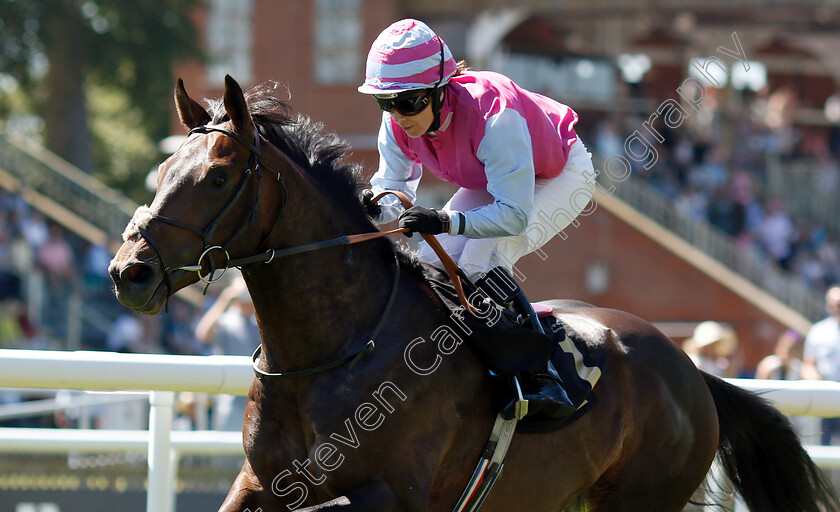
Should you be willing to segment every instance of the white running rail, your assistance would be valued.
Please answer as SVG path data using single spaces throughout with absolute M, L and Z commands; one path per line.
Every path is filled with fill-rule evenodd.
M 0 349 L 0 387 L 113 391 L 151 391 L 149 396 L 151 411 L 148 431 L 0 428 L 0 452 L 65 453 L 71 451 L 146 451 L 148 455 L 148 477 L 147 512 L 173 512 L 175 504 L 174 483 L 178 458 L 180 454 L 225 455 L 243 455 L 241 433 L 232 432 L 200 431 L 183 432 L 171 431 L 175 392 L 191 391 L 196 393 L 246 395 L 254 377 L 249 356 L 189 356 L 78 351 L 74 352 Z M 729 379 L 731 383 L 762 394 L 784 413 L 805 416 L 840 417 L 840 383 L 832 382 Z M 840 446 L 807 446 L 814 463 L 826 468 L 840 468 Z

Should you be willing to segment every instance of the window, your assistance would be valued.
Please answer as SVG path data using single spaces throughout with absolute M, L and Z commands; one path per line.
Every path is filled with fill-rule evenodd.
M 364 61 L 360 50 L 362 37 L 361 0 L 315 0 L 315 27 L 314 78 L 316 83 L 324 85 L 353 84 L 361 82 L 364 68 Z
M 252 22 L 253 0 L 210 0 L 207 33 L 207 46 L 209 58 L 209 63 L 207 67 L 207 76 L 208 84 L 212 86 L 223 86 L 225 74 L 229 74 L 239 82 L 245 84 L 253 81 L 252 57 L 251 53 L 253 44 L 252 33 Z

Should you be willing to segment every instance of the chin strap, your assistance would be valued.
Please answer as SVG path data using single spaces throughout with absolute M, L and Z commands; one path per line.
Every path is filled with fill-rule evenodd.
M 440 47 L 440 76 L 438 82 L 435 84 L 432 96 L 432 106 L 434 117 L 430 126 L 426 133 L 431 133 L 437 130 L 440 126 L 441 93 L 445 90 L 441 86 L 444 79 L 445 54 L 442 40 L 439 39 Z
M 446 90 L 442 87 L 435 87 L 432 98 L 432 108 L 434 117 L 432 122 L 429 128 L 426 133 L 427 134 L 437 131 L 440 126 L 440 117 L 441 101 L 440 97 L 442 92 Z

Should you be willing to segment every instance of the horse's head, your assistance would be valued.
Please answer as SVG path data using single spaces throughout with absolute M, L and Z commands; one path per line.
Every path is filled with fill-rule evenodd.
M 157 192 L 151 205 L 139 208 L 123 234 L 124 242 L 111 262 L 109 272 L 115 284 L 117 297 L 125 306 L 147 314 L 155 314 L 163 308 L 169 295 L 199 279 L 210 280 L 215 269 L 224 268 L 234 249 L 257 250 L 283 205 L 259 200 L 264 186 L 261 176 L 260 140 L 240 86 L 228 75 L 223 103 L 227 116 L 214 124 L 210 114 L 188 95 L 180 79 L 175 90 L 175 101 L 180 120 L 190 131 L 190 135 L 179 149 L 160 165 Z

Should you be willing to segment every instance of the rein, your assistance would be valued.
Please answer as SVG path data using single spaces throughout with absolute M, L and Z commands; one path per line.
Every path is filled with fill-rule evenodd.
M 259 263 L 270 263 L 276 258 L 284 257 L 325 248 L 344 245 L 350 245 L 375 239 L 394 234 L 409 232 L 408 228 L 399 228 L 386 231 L 380 231 L 350 235 L 343 235 L 335 238 L 302 245 L 279 249 L 270 249 L 264 253 L 246 257 L 226 260 L 226 268 L 244 266 Z M 421 234 L 427 243 L 431 246 L 438 256 L 453 283 L 461 303 L 470 313 L 476 314 L 477 310 L 469 302 L 464 291 L 461 279 L 466 277 L 451 257 L 445 251 L 433 235 Z M 373 203 L 377 202 L 386 195 L 395 195 L 402 203 L 406 210 L 412 206 L 411 201 L 400 191 L 384 191 L 372 199 Z M 190 267 L 180 267 L 186 270 L 201 266 L 197 265 Z
M 258 367 L 262 344 L 257 347 L 252 355 L 252 368 L 259 380 L 277 380 L 309 376 L 341 366 L 348 363 L 348 369 L 352 369 L 362 356 L 372 351 L 375 347 L 375 340 L 383 327 L 395 300 L 399 282 L 400 272 L 399 260 L 395 253 L 396 272 L 390 295 L 382 315 L 369 340 L 364 347 L 351 354 L 331 362 L 314 367 L 296 371 L 275 373 L 266 372 Z M 248 257 L 226 260 L 226 267 L 236 267 L 259 263 L 271 263 L 274 259 L 335 246 L 348 245 L 380 238 L 388 235 L 408 232 L 406 227 L 391 230 L 341 236 L 332 239 L 281 249 L 271 249 L 264 253 Z M 460 301 L 473 315 L 478 311 L 467 300 L 460 277 L 463 273 L 454 261 L 445 251 L 433 235 L 421 234 L 435 251 L 443 263 L 455 287 Z M 400 191 L 385 191 L 373 198 L 372 202 L 377 202 L 386 195 L 391 194 L 398 197 L 406 209 L 411 207 L 411 201 Z

